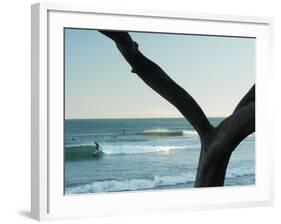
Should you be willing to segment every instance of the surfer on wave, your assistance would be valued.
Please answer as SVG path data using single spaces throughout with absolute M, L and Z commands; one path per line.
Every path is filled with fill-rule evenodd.
M 100 146 L 97 142 L 95 142 L 96 148 L 96 153 L 99 152 Z

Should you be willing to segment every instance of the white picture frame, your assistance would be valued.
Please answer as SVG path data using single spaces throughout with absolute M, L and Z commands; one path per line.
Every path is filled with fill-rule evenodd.
M 83 6 L 45 3 L 32 4 L 32 133 L 31 206 L 32 217 L 38 220 L 44 220 L 68 218 L 94 217 L 174 211 L 184 211 L 190 209 L 197 209 L 269 205 L 273 203 L 273 147 L 269 131 L 271 122 L 269 96 L 271 89 L 273 75 L 271 69 L 273 41 L 272 42 L 273 18 L 206 14 L 183 12 L 149 11 L 143 10 L 109 9 L 101 9 L 89 6 Z M 213 188 L 191 189 L 164 191 L 149 191 L 71 196 L 63 196 L 63 112 L 64 108 L 63 95 L 63 27 L 70 27 L 161 32 L 176 32 L 210 35 L 235 36 L 249 36 L 257 38 L 257 48 L 256 57 L 257 63 L 256 92 L 257 96 L 256 103 L 256 182 L 256 186 Z

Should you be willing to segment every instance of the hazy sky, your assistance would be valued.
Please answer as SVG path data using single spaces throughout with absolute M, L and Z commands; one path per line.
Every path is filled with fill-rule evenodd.
M 135 74 L 131 73 L 131 68 L 118 51 L 113 41 L 94 30 L 72 29 L 65 29 L 65 118 L 128 118 L 151 117 L 181 117 L 180 113 L 170 104 L 149 87 Z M 231 113 L 240 100 L 255 82 L 255 39 L 189 35 L 140 33 L 129 32 L 133 39 L 138 42 L 139 48 L 143 54 L 155 62 L 175 81 L 190 93 L 199 104 L 207 115 L 211 117 L 218 116 L 226 116 Z

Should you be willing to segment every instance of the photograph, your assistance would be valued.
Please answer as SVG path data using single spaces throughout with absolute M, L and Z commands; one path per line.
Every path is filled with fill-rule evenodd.
M 256 37 L 206 35 L 191 33 L 169 33 L 115 30 L 104 30 L 64 27 L 64 141 L 64 195 L 136 191 L 171 190 L 205 187 L 241 187 L 256 185 L 255 108 L 256 52 Z

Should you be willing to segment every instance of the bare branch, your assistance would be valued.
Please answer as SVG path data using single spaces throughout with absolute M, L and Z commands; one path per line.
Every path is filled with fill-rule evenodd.
M 246 105 L 253 101 L 255 101 L 255 83 L 252 87 L 247 93 L 241 100 L 237 106 L 236 107 L 234 111 L 235 112 L 237 111 Z
M 156 64 L 152 61 L 145 57 L 138 49 L 137 43 L 133 41 L 129 34 L 126 32 L 104 31 L 99 31 L 108 37 L 113 40 L 116 44 L 119 50 L 123 56 L 132 67 L 132 72 L 136 73 L 143 81 L 159 94 L 175 106 L 190 123 L 202 138 L 213 128 L 206 116 L 200 107 L 190 94 L 189 94 L 181 87 L 176 83 Z
M 222 154 L 222 151 L 231 153 L 238 145 L 242 141 L 251 134 L 255 132 L 255 101 L 251 101 L 246 105 L 242 107 L 223 121 L 216 129 L 216 139 L 213 143 L 221 146 L 222 147 L 215 147 L 220 149 Z

